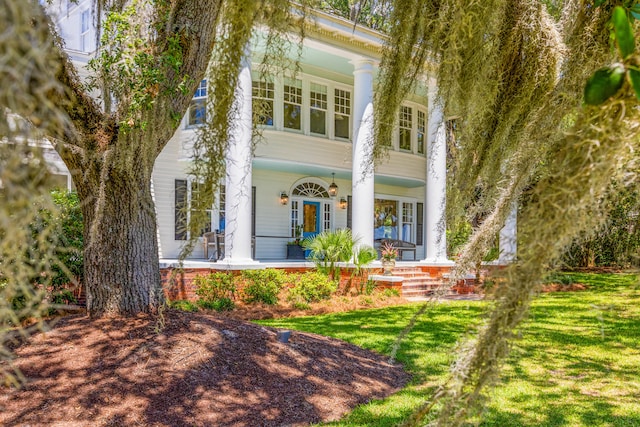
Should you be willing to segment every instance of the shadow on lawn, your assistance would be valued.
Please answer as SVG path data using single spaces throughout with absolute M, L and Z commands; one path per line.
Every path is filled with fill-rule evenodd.
M 277 342 L 274 332 L 259 326 L 232 320 L 171 311 L 166 319 L 166 326 L 161 333 L 154 332 L 154 320 L 147 318 L 91 321 L 85 318 L 64 318 L 50 334 L 35 337 L 32 342 L 19 348 L 19 367 L 30 381 L 25 389 L 0 395 L 0 425 L 71 423 L 86 425 L 154 425 L 279 426 L 287 424 L 319 422 L 323 419 L 336 417 L 371 398 L 381 398 L 401 387 L 409 378 L 399 367 L 389 366 L 368 352 L 349 344 L 318 336 L 295 333 L 289 345 Z

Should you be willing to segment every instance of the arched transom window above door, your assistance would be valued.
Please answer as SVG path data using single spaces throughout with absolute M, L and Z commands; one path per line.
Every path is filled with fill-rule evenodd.
M 315 182 L 307 181 L 297 185 L 292 191 L 292 195 L 295 196 L 314 198 L 330 198 L 328 191 L 325 186 Z

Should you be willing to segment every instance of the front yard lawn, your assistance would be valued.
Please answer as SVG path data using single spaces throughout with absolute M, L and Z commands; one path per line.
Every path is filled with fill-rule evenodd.
M 528 320 L 521 327 L 522 338 L 513 343 L 513 349 L 498 386 L 490 392 L 491 401 L 483 415 L 481 426 L 640 426 L 640 288 L 637 275 L 628 274 L 572 274 L 570 278 L 587 286 L 585 291 L 547 293 L 537 297 Z M 335 426 L 393 426 L 402 421 L 413 409 L 430 396 L 434 388 L 445 380 L 453 357 L 455 344 L 462 337 L 472 332 L 482 319 L 486 303 L 470 301 L 451 301 L 432 305 L 420 319 L 398 348 L 397 359 L 414 377 L 412 383 L 400 392 L 382 401 L 375 401 L 358 407 L 341 421 L 327 424 Z M 420 305 L 408 305 L 319 316 L 259 321 L 264 325 L 306 331 L 338 338 L 387 355 L 391 353 L 396 338 Z

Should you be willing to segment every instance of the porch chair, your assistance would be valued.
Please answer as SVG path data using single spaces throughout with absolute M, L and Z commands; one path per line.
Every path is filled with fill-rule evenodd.
M 210 260 L 213 258 L 218 259 L 218 255 L 216 241 L 215 237 L 217 233 L 213 232 L 208 232 L 203 234 L 204 253 L 206 260 Z

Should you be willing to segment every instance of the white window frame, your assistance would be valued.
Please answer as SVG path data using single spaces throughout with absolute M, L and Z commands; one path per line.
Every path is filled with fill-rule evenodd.
M 352 137 L 353 113 L 353 91 L 337 85 L 333 87 L 333 101 L 334 105 L 333 112 L 333 135 L 336 140 L 340 140 L 351 141 Z M 348 137 L 346 137 L 336 135 L 335 123 L 337 119 L 337 116 L 347 117 L 349 121 L 348 126 Z M 348 101 L 348 106 L 337 104 L 338 99 L 347 99 L 346 97 L 342 96 L 342 93 L 349 94 Z M 342 92 L 339 94 L 338 91 Z
M 206 210 L 210 218 L 211 218 L 209 226 L 211 231 L 217 230 L 218 232 L 221 228 L 220 223 L 221 214 L 225 215 L 225 192 L 224 194 L 225 184 L 220 184 L 217 191 L 214 195 L 214 200 L 212 200 L 212 204 Z M 195 180 L 191 177 L 186 177 L 184 178 L 174 178 L 174 182 L 176 180 L 186 181 L 187 183 L 186 206 L 188 207 L 186 213 L 186 223 L 188 225 L 191 220 L 192 204 Z M 190 239 L 190 235 L 191 231 L 187 225 L 186 235 L 186 240 Z
M 392 201 L 396 202 L 396 207 L 398 215 L 396 222 L 397 232 L 397 236 L 399 240 L 402 240 L 403 224 L 411 224 L 411 240 L 408 240 L 412 243 L 416 243 L 417 213 L 417 203 L 423 202 L 423 201 L 410 197 L 405 197 L 387 194 L 374 193 L 374 200 L 379 199 Z M 404 204 L 412 204 L 412 217 L 411 221 L 404 222 Z
M 309 117 L 308 121 L 309 125 L 309 134 L 314 136 L 329 137 L 329 128 L 328 123 L 329 113 L 328 109 L 329 105 L 329 89 L 328 85 L 316 82 L 317 81 L 310 81 L 308 93 L 309 99 L 309 109 L 308 107 Z M 324 133 L 316 133 L 311 130 L 312 123 L 311 114 L 312 110 L 324 112 Z M 324 96 L 324 99 L 320 98 L 314 98 L 311 93 L 316 93 Z M 314 85 L 317 88 L 324 88 L 324 93 L 314 89 Z
M 271 79 L 267 78 L 253 77 L 252 75 L 252 103 L 258 102 L 271 102 L 271 123 L 258 123 L 258 126 L 266 128 L 272 128 L 275 126 L 276 114 L 276 83 Z
M 87 52 L 87 47 L 88 41 L 87 39 L 90 31 L 91 25 L 90 21 L 91 19 L 91 13 L 90 9 L 86 9 L 80 12 L 80 51 Z
M 427 133 L 427 114 L 426 110 L 422 109 L 417 109 L 416 118 L 416 154 L 422 155 L 426 155 Z M 420 148 L 420 135 L 422 135 L 422 151 Z M 422 120 L 420 119 L 422 115 Z
M 192 128 L 197 127 L 202 125 L 206 119 L 207 113 L 207 101 L 209 88 L 208 87 L 208 82 L 206 79 L 202 79 L 198 85 L 190 103 L 186 116 L 186 128 Z M 197 103 L 203 103 L 204 115 L 203 122 L 199 123 L 194 121 L 194 123 L 191 122 L 193 110 Z
M 282 126 L 283 130 L 293 132 L 302 133 L 305 127 L 305 119 L 304 121 L 305 111 L 303 99 L 304 95 L 302 80 L 297 78 L 293 79 L 288 78 L 284 80 L 282 87 L 282 106 L 281 110 L 282 122 Z M 299 108 L 299 122 L 300 120 L 299 128 L 286 127 L 284 122 L 285 118 L 285 105 L 290 105 Z
M 399 115 L 397 135 L 398 141 L 398 150 L 405 152 L 413 152 L 414 126 L 414 106 L 402 104 L 400 108 Z M 406 132 L 405 135 L 408 134 L 409 147 L 407 148 L 402 147 L 402 139 L 403 131 Z

